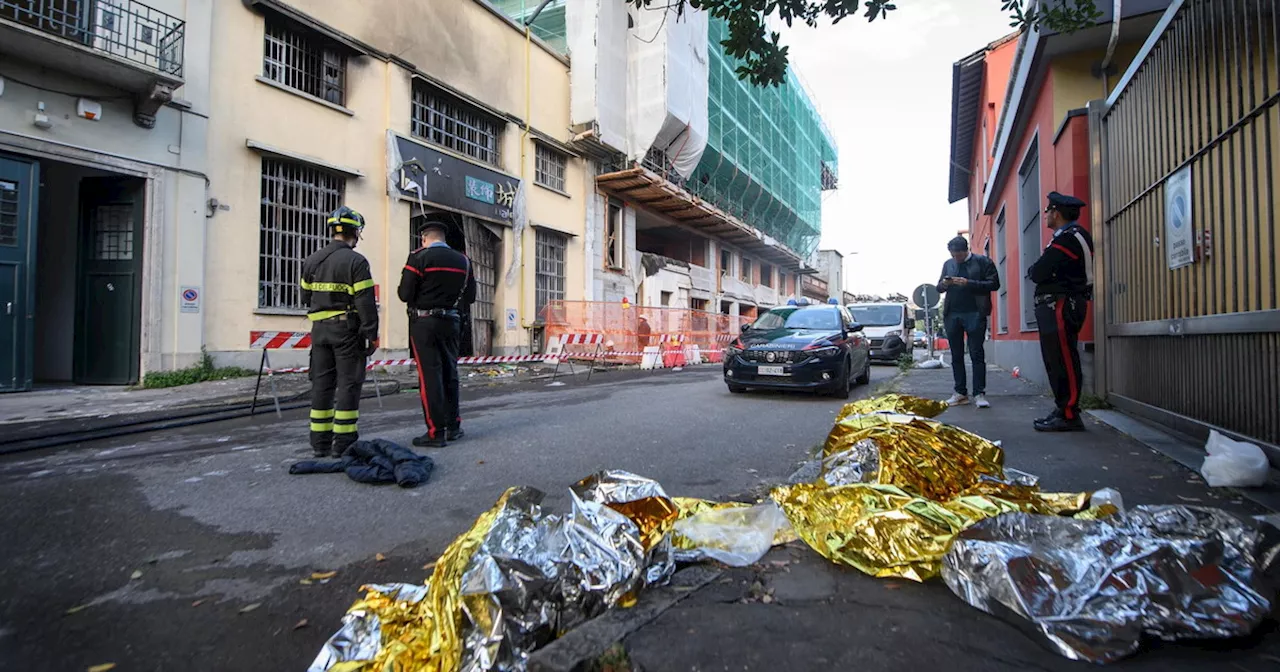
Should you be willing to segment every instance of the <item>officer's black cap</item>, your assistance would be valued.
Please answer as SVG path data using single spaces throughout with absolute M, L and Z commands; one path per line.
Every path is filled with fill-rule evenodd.
M 1054 191 L 1049 193 L 1047 197 L 1049 207 L 1054 209 L 1061 208 L 1070 208 L 1079 209 L 1085 207 L 1085 202 L 1073 196 L 1067 195 Z
M 447 216 L 439 215 L 427 215 L 424 220 L 420 225 L 419 234 L 427 233 L 428 230 L 435 229 L 447 234 L 452 225 L 451 221 Z
M 969 250 L 969 242 L 962 236 L 957 236 L 949 241 L 947 247 L 949 251 L 964 251 Z

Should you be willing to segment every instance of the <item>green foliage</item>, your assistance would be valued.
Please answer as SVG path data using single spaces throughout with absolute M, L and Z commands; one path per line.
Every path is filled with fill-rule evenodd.
M 846 18 L 861 14 L 869 22 L 887 18 L 890 12 L 898 8 L 894 0 L 625 0 L 637 7 L 665 7 L 674 3 L 679 16 L 687 6 L 706 11 L 712 16 L 725 20 L 729 27 L 729 37 L 721 43 L 727 54 L 743 62 L 736 70 L 739 79 L 747 79 L 757 86 L 775 86 L 783 83 L 788 63 L 788 47 L 780 43 L 780 36 L 778 32 L 766 33 L 765 18 L 773 15 L 791 27 L 797 20 L 813 27 L 825 16 L 834 24 Z M 1015 28 L 1046 28 L 1065 33 L 1070 33 L 1093 25 L 1102 15 L 1093 0 L 1060 0 L 1047 8 L 1032 0 L 998 0 Z
M 215 367 L 212 358 L 202 346 L 200 362 L 187 368 L 170 371 L 149 372 L 143 380 L 143 387 L 149 389 L 157 389 L 183 386 L 201 382 L 230 379 L 257 375 L 257 371 L 236 367 Z
M 1112 405 L 1103 398 L 1090 393 L 1086 393 L 1081 397 L 1079 405 L 1083 410 L 1104 410 L 1112 408 Z
M 913 368 L 915 364 L 914 358 L 912 354 L 904 353 L 898 358 L 897 363 L 899 370 L 903 371 L 907 371 Z

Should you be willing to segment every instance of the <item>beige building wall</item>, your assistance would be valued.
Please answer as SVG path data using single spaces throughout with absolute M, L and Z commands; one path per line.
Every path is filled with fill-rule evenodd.
M 216 2 L 213 28 L 218 46 L 212 69 L 212 89 L 217 111 L 210 120 L 211 195 L 222 205 L 209 226 L 206 295 L 206 344 L 223 361 L 257 362 L 248 347 L 250 330 L 304 331 L 310 328 L 305 316 L 276 314 L 257 308 L 262 155 L 277 153 L 346 175 L 346 204 L 366 215 L 366 236 L 356 250 L 368 257 L 380 297 L 382 356 L 397 357 L 407 354 L 407 317 L 395 291 L 409 248 L 410 220 L 418 206 L 388 193 L 388 131 L 410 138 L 413 81 L 418 76 L 470 97 L 507 121 L 500 138 L 499 166 L 488 166 L 457 155 L 464 160 L 519 178 L 527 191 L 527 222 L 569 234 L 566 258 L 566 300 L 583 298 L 582 237 L 585 219 L 583 160 L 571 156 L 566 167 L 565 194 L 535 185 L 535 137 L 565 143 L 569 125 L 568 61 L 535 40 L 526 42 L 523 31 L 479 0 L 365 0 L 356 12 L 347 0 L 272 0 L 263 11 L 281 5 L 373 49 L 374 55 L 348 58 L 345 107 L 337 107 L 262 80 L 265 15 L 241 2 Z M 520 238 L 521 262 L 507 280 L 518 242 L 512 226 L 499 225 L 502 235 L 495 303 L 494 352 L 515 352 L 528 346 L 527 327 L 534 321 L 535 262 L 534 228 L 527 227 Z M 303 360 L 305 352 L 273 354 L 275 366 Z M 505 329 L 506 309 L 517 308 L 519 329 Z

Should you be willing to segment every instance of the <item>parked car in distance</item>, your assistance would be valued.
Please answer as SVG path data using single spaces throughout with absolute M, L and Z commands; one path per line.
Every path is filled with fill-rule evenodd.
M 913 347 L 926 348 L 928 347 L 927 336 L 924 331 L 916 329 L 913 333 L 913 340 L 912 338 Z
M 724 363 L 724 379 L 731 393 L 741 393 L 751 389 L 812 390 L 847 399 L 854 384 L 867 384 L 870 380 L 870 344 L 862 333 L 863 327 L 853 322 L 848 311 L 837 305 L 788 306 L 772 308 L 751 324 L 745 325 L 741 336 L 726 348 Z
M 875 361 L 896 362 L 904 354 L 913 355 L 915 342 L 911 335 L 916 323 L 906 303 L 869 303 L 867 304 L 851 304 L 846 307 L 852 319 L 864 327 L 864 333 L 870 341 L 870 358 Z

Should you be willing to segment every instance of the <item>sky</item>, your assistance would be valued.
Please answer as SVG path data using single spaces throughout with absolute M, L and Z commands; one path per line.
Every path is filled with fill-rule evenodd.
M 783 43 L 790 46 L 790 60 L 817 104 L 839 147 L 839 188 L 824 198 L 822 248 L 845 253 L 845 291 L 875 294 L 910 293 L 917 285 L 936 282 L 947 253 L 945 243 L 967 224 L 966 202 L 948 205 L 952 63 L 1013 31 L 997 0 L 900 0 L 887 20 L 846 19 L 837 25 L 797 26 L 783 30 Z

